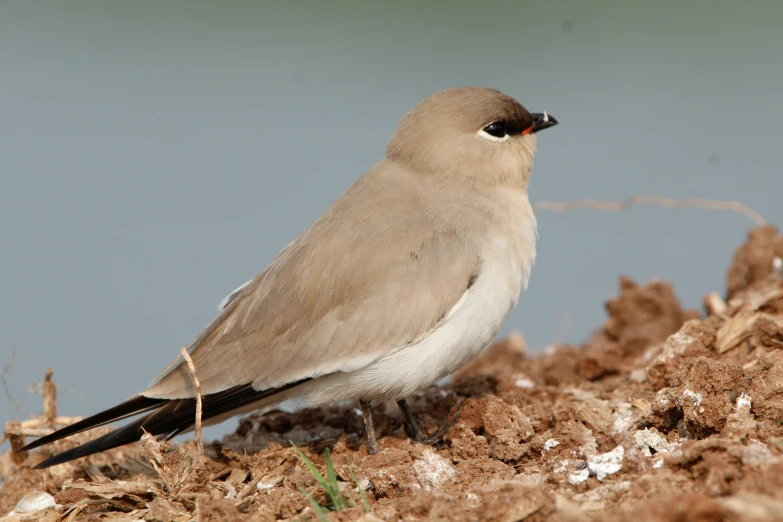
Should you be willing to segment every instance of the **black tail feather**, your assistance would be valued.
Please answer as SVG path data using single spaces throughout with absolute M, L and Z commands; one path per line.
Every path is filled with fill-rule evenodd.
M 77 447 L 53 456 L 37 465 L 34 469 L 41 469 L 82 457 L 138 441 L 144 431 L 156 436 L 170 438 L 191 428 L 195 421 L 196 399 L 181 399 L 169 400 L 138 397 L 39 439 L 23 448 L 23 450 L 34 448 L 58 440 L 67 436 L 123 418 L 133 414 L 155 410 L 147 415 L 103 436 Z M 260 391 L 254 390 L 251 384 L 238 386 L 216 393 L 203 396 L 202 419 L 205 421 L 246 406 L 294 387 L 311 379 L 305 379 L 277 388 Z M 129 411 L 133 407 L 138 407 L 133 412 Z M 133 405 L 129 405 L 132 401 L 136 401 Z
M 23 447 L 20 451 L 28 451 L 78 433 L 112 422 L 153 409 L 159 408 L 168 401 L 164 399 L 155 399 L 142 396 L 135 396 L 127 401 L 70 425 L 38 439 Z
M 36 465 L 33 469 L 42 469 L 78 458 L 118 447 L 139 440 L 141 432 L 141 428 L 145 420 L 154 414 L 138 419 L 131 423 L 91 441 L 71 449 L 64 451 L 53 456 Z

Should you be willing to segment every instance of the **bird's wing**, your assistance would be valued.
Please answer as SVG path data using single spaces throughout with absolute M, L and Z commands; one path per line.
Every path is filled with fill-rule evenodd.
M 236 297 L 238 297 L 245 288 L 252 283 L 252 279 L 234 290 L 221 301 L 218 306 L 218 312 L 222 312 Z
M 218 316 L 189 346 L 204 395 L 251 383 L 256 390 L 272 389 L 297 381 L 332 373 L 354 371 L 433 332 L 474 281 L 480 265 L 477 247 L 459 233 L 428 218 L 426 205 L 407 202 L 404 213 L 381 184 L 359 182 L 342 198 L 329 211 L 283 251 L 264 272 L 233 293 Z M 174 361 L 142 396 L 171 400 L 195 396 L 187 368 L 180 359 Z
M 203 420 L 208 423 L 322 375 L 355 370 L 424 338 L 438 328 L 476 279 L 481 267 L 478 247 L 463 232 L 432 217 L 431 202 L 410 180 L 386 169 L 384 179 L 362 178 L 317 221 L 287 247 L 264 272 L 225 298 L 218 316 L 188 346 L 200 381 L 203 400 Z M 37 440 L 23 449 L 32 449 L 88 429 L 140 413 L 146 415 L 99 438 L 45 460 L 36 467 L 41 468 L 136 441 L 143 430 L 157 436 L 171 437 L 192 427 L 197 404 L 191 378 L 180 356 L 164 371 L 150 388 L 125 402 Z

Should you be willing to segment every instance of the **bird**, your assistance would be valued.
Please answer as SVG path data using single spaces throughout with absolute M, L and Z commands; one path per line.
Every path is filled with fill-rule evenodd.
M 423 435 L 405 398 L 459 369 L 487 349 L 527 285 L 536 256 L 537 224 L 527 193 L 537 145 L 537 133 L 559 123 L 549 113 L 531 113 L 512 97 L 489 87 L 455 87 L 431 94 L 403 116 L 388 142 L 384 158 L 365 173 L 314 222 L 280 252 L 265 269 L 221 301 L 217 315 L 187 347 L 199 379 L 205 426 L 257 410 L 266 411 L 283 402 L 309 407 L 357 399 L 363 413 L 369 454 L 379 451 L 370 410 L 372 400 L 395 400 L 404 416 L 406 435 L 418 440 Z M 51 456 L 35 467 L 40 469 L 138 441 L 145 431 L 164 440 L 194 429 L 197 393 L 182 353 L 145 390 L 115 406 L 33 441 L 19 451 L 30 450 L 99 426 L 136 416 L 135 420 L 82 445 Z

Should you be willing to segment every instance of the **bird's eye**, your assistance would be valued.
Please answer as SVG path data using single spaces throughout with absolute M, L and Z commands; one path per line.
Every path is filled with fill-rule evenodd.
M 492 136 L 498 138 L 502 138 L 507 135 L 507 130 L 505 122 L 501 121 L 496 121 L 484 127 L 483 131 Z
M 500 120 L 490 123 L 478 131 L 479 136 L 489 141 L 498 142 L 505 142 L 510 138 L 511 134 L 507 122 Z

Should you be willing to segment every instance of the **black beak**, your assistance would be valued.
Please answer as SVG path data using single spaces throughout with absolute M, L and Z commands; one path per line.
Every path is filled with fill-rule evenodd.
M 546 112 L 542 113 L 532 113 L 531 116 L 532 116 L 534 125 L 533 126 L 532 133 L 536 133 L 540 131 L 554 126 L 558 124 L 558 121 L 553 116 L 548 114 Z

